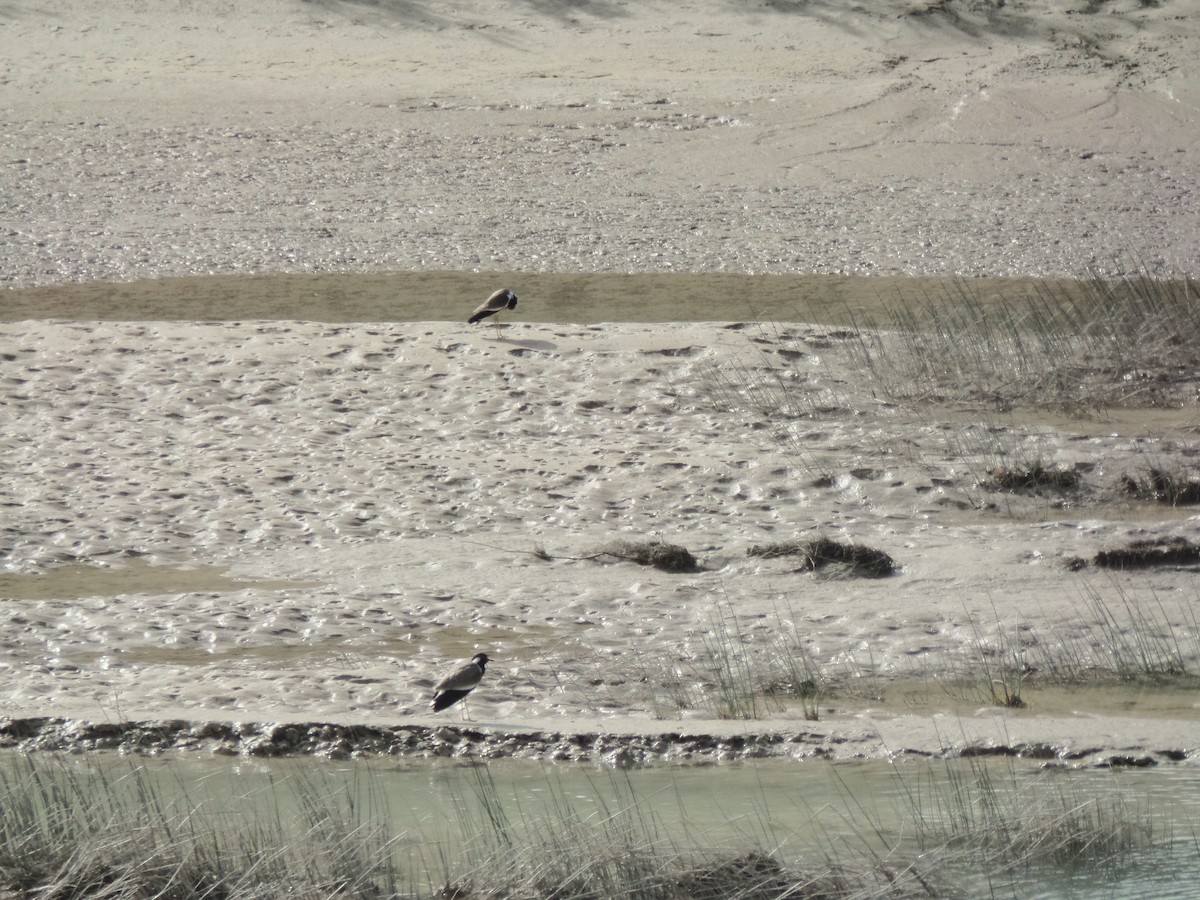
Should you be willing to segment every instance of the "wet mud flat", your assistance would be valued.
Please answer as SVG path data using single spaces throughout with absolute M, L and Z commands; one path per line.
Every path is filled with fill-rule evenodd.
M 863 759 L 1001 753 L 1086 765 L 1145 765 L 1193 757 L 1200 742 L 1190 678 L 1197 663 L 1194 572 L 1173 562 L 1146 574 L 1077 563 L 1135 539 L 1171 549 L 1196 546 L 1190 513 L 1128 492 L 1127 483 L 1177 457 L 1181 488 L 1189 484 L 1192 407 L 1121 407 L 1103 421 L 976 396 L 908 394 L 906 346 L 870 358 L 898 363 L 876 378 L 862 360 L 866 314 L 839 325 L 838 308 L 883 313 L 904 290 L 929 291 L 932 306 L 961 300 L 983 322 L 1040 283 L 886 281 L 720 276 L 528 276 L 512 273 L 215 280 L 30 290 L 29 320 L 6 326 L 15 350 L 5 401 L 13 413 L 5 533 L 13 549 L 0 588 L 8 621 L 2 745 L 20 750 L 200 751 L 195 755 L 574 760 L 618 766 L 766 758 Z M 747 554 L 747 548 L 810 546 L 813 539 L 878 548 L 897 564 L 886 578 L 819 577 L 811 565 Z M 428 692 L 448 661 L 484 649 L 506 662 L 470 706 L 478 725 L 428 714 Z M 656 535 L 695 553 L 689 572 L 580 558 L 615 541 Z M 522 301 L 498 336 L 460 321 L 497 281 L 517 289 Z M 809 724 L 795 661 L 810 659 L 838 712 Z M 1051 689 L 1098 673 L 1147 690 L 1049 700 Z M 984 352 L 942 392 L 998 371 Z M 1159 392 L 1182 397 L 1190 380 L 1174 375 Z M 571 325 L 576 314 L 612 319 L 601 325 Z M 363 293 L 338 303 L 334 286 Z

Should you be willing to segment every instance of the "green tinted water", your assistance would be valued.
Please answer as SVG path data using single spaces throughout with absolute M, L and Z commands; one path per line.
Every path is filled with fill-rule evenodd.
M 89 804 L 145 806 L 146 797 L 197 834 L 213 828 L 229 838 L 278 832 L 286 842 L 311 839 L 314 816 L 349 835 L 377 827 L 409 883 L 429 889 L 468 874 L 495 876 L 487 857 L 515 850 L 526 853 L 602 854 L 617 845 L 664 854 L 769 852 L 796 870 L 837 864 L 849 870 L 913 864 L 946 896 L 1095 897 L 1192 897 L 1200 843 L 1191 823 L 1200 819 L 1200 770 L 1186 764 L 1155 770 L 1046 771 L 1018 760 L 842 763 L 778 761 L 718 766 L 661 766 L 624 771 L 513 760 L 469 763 L 441 760 L 262 760 L 181 755 L 147 760 L 106 755 L 20 757 L 9 753 L 0 760 L 8 793 L 29 781 L 30 767 L 76 785 Z M 1048 850 L 1070 833 L 1104 851 L 1075 864 Z

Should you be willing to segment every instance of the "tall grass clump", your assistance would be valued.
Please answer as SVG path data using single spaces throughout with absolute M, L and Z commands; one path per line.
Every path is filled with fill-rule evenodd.
M 958 690 L 962 698 L 1009 708 L 1024 708 L 1027 704 L 1022 692 L 1029 673 L 1020 626 L 1013 626 L 1011 630 L 1005 627 L 993 601 L 992 606 L 997 625 L 994 640 L 986 640 L 969 610 L 965 612 L 972 634 L 969 659 L 965 672 L 956 677 L 952 675 L 944 684 L 951 694 Z
M 759 671 L 749 637 L 743 631 L 737 614 L 730 605 L 726 611 L 718 600 L 710 614 L 710 629 L 701 634 L 700 640 L 706 659 L 711 662 L 711 673 L 715 688 L 715 711 L 718 718 L 735 719 L 757 719 L 766 713 L 769 703 L 759 684 Z
M 557 788 L 542 794 L 548 808 L 523 810 L 515 821 L 507 814 L 500 788 L 487 766 L 472 769 L 468 792 L 456 791 L 452 810 L 464 839 L 456 840 L 441 859 L 444 897 L 609 897 L 632 896 L 654 884 L 667 861 L 677 858 L 680 852 L 658 833 L 653 815 L 643 810 L 629 789 L 614 778 L 618 800 L 593 817 L 579 811 Z
M 0 767 L 0 891 L 49 900 L 80 898 L 182 900 L 269 900 L 273 898 L 373 898 L 397 893 L 399 880 L 390 844 L 371 814 L 343 796 L 325 794 L 312 782 L 292 783 L 293 795 L 272 792 L 267 806 L 246 817 L 208 813 L 203 804 L 190 802 L 185 789 L 172 800 L 133 762 L 123 774 L 90 766 L 83 773 L 53 757 L 24 756 L 13 766 Z
M 1093 874 L 1112 874 L 1138 853 L 1169 840 L 1167 823 L 1123 788 L 1115 775 L 1108 777 L 1100 790 L 1077 774 L 1047 770 L 1037 773 L 1019 772 L 1013 760 L 975 757 L 963 761 L 945 762 L 944 771 L 935 777 L 899 776 L 918 844 L 922 849 L 995 876 L 1038 869 L 1086 869 Z
M 729 604 L 717 601 L 710 612 L 708 628 L 699 634 L 700 654 L 691 661 L 695 683 L 710 685 L 707 702 L 715 717 L 725 719 L 756 719 L 784 710 L 790 701 L 797 701 L 804 717 L 812 722 L 819 718 L 819 703 L 828 686 L 829 678 L 810 652 L 791 609 L 776 609 L 773 616 L 762 615 L 755 617 L 755 628 Z
M 788 603 L 784 608 L 775 607 L 772 635 L 766 650 L 765 669 L 762 682 L 765 693 L 783 700 L 798 700 L 805 720 L 816 721 L 820 718 L 820 701 L 831 689 L 832 678 L 826 666 L 820 665 L 809 649 L 798 616 Z
M 1062 628 L 1049 648 L 1040 653 L 1037 666 L 1063 683 L 1109 678 L 1124 682 L 1169 682 L 1200 677 L 1200 621 L 1193 601 L 1182 600 L 1174 613 L 1170 613 L 1163 598 L 1151 590 L 1147 596 L 1135 596 L 1114 578 L 1109 580 L 1106 592 L 1094 583 L 1085 582 L 1080 589 L 1081 608 L 1075 620 Z
M 670 798 L 640 798 L 625 773 L 609 773 L 608 790 L 595 790 L 596 807 L 585 813 L 558 786 L 542 793 L 544 808 L 523 808 L 518 821 L 479 813 L 503 805 L 502 790 L 486 767 L 479 767 L 469 794 L 460 794 L 453 805 L 463 833 L 471 836 L 444 856 L 442 897 L 460 900 L 499 900 L 519 897 L 531 900 L 612 900 L 617 897 L 644 900 L 720 900 L 727 898 L 857 898 L 861 900 L 936 896 L 928 880 L 913 865 L 868 855 L 842 863 L 815 849 L 810 859 L 788 860 L 771 848 L 769 822 L 746 823 L 746 834 L 732 845 L 704 847 L 701 841 L 672 838 L 660 822 L 658 812 Z
M 1194 379 L 1200 359 L 1200 285 L 1189 279 L 1159 279 L 1142 269 L 1112 277 L 1096 275 L 1078 282 L 1039 281 L 1032 294 L 1016 302 L 985 297 L 970 280 L 960 279 L 906 304 L 886 306 L 881 315 L 851 314 L 859 337 L 854 349 L 862 368 L 870 373 L 881 392 L 897 401 L 979 401 L 1005 408 L 1024 406 L 1096 411 L 1111 406 L 1177 405 Z

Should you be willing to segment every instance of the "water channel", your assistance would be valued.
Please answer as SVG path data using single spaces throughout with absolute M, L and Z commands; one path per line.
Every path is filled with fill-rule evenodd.
M 186 822 L 190 834 L 220 833 L 226 842 L 261 840 L 264 834 L 301 847 L 313 841 L 318 821 L 344 836 L 374 835 L 375 854 L 388 853 L 405 890 L 424 894 L 459 878 L 494 878 L 495 869 L 543 853 L 579 853 L 583 857 L 651 850 L 664 856 L 771 854 L 791 872 L 833 866 L 845 871 L 912 867 L 939 888 L 938 896 L 1100 897 L 1195 897 L 1200 848 L 1200 768 L 1187 762 L 1148 769 L 1068 769 L 1008 758 L 886 762 L 769 761 L 701 766 L 657 765 L 626 770 L 514 760 L 479 762 L 375 758 L 341 761 L 318 759 L 257 759 L 186 754 L 139 757 L 108 754 L 9 754 L 0 757 L 5 808 L 36 782 L 38 797 L 76 795 L 111 817 L 117 829 L 122 810 L 154 808 L 175 828 Z M 45 791 L 45 784 L 70 785 L 70 791 Z

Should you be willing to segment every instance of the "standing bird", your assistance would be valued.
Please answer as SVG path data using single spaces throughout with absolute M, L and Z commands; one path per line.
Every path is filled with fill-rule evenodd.
M 468 320 L 468 324 L 473 324 L 483 319 L 497 314 L 502 311 L 515 309 L 519 298 L 512 290 L 505 288 L 496 291 L 473 312 Z M 498 336 L 500 332 L 498 320 L 493 320 Z
M 471 693 L 480 682 L 490 657 L 483 653 L 477 653 L 466 663 L 446 675 L 435 684 L 431 706 L 434 712 L 438 712 L 451 706 Z

